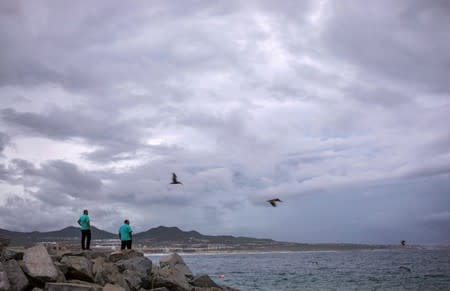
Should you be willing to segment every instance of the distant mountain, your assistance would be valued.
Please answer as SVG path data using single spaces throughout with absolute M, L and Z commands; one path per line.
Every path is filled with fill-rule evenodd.
M 245 237 L 223 236 L 214 236 L 204 235 L 196 231 L 184 231 L 176 227 L 171 227 L 159 226 L 140 233 L 136 233 L 133 238 L 136 242 L 143 241 L 148 241 L 158 243 L 170 242 L 173 243 L 197 243 L 201 242 L 234 244 L 238 243 L 261 242 L 269 243 L 275 241 L 268 239 L 258 239 Z M 67 241 L 78 241 L 80 238 L 80 231 L 78 227 L 71 226 L 60 230 L 55 231 L 43 232 L 34 231 L 32 232 L 21 232 L 9 231 L 4 229 L 0 229 L 0 236 L 8 237 L 11 241 L 11 245 L 31 245 L 40 242 Z M 93 227 L 92 228 L 92 239 L 96 240 L 109 239 L 117 239 L 118 235 Z
M 80 230 L 78 227 L 70 226 L 63 229 L 57 231 L 41 232 L 36 231 L 30 232 L 21 232 L 9 231 L 4 229 L 0 229 L 0 236 L 8 237 L 11 240 L 10 245 L 24 245 L 26 246 L 34 244 L 38 242 L 68 241 L 79 240 L 81 236 L 80 234 Z M 112 239 L 117 238 L 117 235 L 108 232 L 97 228 L 92 226 L 92 233 L 93 239 Z
M 188 240 L 191 238 L 202 238 L 203 235 L 196 231 L 183 231 L 176 227 L 170 227 L 160 226 L 155 228 L 152 228 L 144 232 L 138 233 L 134 235 L 134 238 L 138 240 L 144 239 L 149 240 L 161 241 L 174 240 Z
M 226 243 L 230 244 L 237 243 L 262 242 L 269 243 L 274 241 L 270 239 L 260 239 L 245 237 L 236 237 L 228 235 L 222 235 L 216 236 L 204 235 L 196 231 L 184 231 L 176 227 L 172 227 L 158 226 L 158 227 L 150 229 L 144 232 L 138 233 L 133 238 L 139 241 L 144 240 L 158 242 L 197 242 L 220 243 Z
M 160 246 L 169 247 L 176 249 L 183 249 L 195 247 L 200 248 L 218 247 L 219 248 L 230 248 L 236 250 L 335 250 L 358 249 L 376 249 L 389 247 L 384 245 L 339 244 L 334 243 L 330 244 L 310 244 L 275 241 L 271 239 L 261 239 L 246 237 L 236 237 L 228 235 L 210 236 L 212 235 L 204 235 L 196 231 L 184 231 L 176 227 L 171 227 L 159 226 L 143 232 L 134 234 L 133 239 L 136 243 L 156 247 Z M 81 237 L 79 228 L 71 226 L 57 231 L 43 232 L 17 232 L 0 229 L 0 237 L 9 237 L 11 245 L 18 245 L 29 246 L 39 242 L 61 242 L 61 241 L 74 243 L 79 241 Z M 92 228 L 92 240 L 118 239 L 118 235 L 93 227 Z

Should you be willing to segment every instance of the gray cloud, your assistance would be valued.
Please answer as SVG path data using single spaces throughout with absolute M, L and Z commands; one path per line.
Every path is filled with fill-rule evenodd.
M 0 155 L 1 155 L 5 147 L 9 140 L 9 136 L 2 132 L 0 132 Z
M 42 114 L 30 112 L 18 112 L 11 108 L 0 110 L 1 118 L 13 126 L 19 127 L 27 135 L 31 135 L 42 136 L 58 140 L 67 140 L 80 138 L 91 144 L 99 147 L 99 149 L 85 155 L 89 158 L 96 161 L 104 161 L 114 157 L 119 158 L 117 155 L 124 153 L 132 153 L 141 146 L 139 134 L 140 129 L 139 124 L 142 126 L 142 121 L 138 120 L 116 121 L 112 120 L 113 113 L 104 113 L 98 112 L 93 115 L 83 113 L 83 109 L 73 110 L 64 110 L 60 108 L 54 108 L 46 114 Z
M 444 28 L 450 25 L 448 14 L 450 10 L 448 1 L 435 1 L 426 3 L 422 1 L 401 1 L 394 3 L 386 1 L 378 1 L 368 5 L 352 1 L 344 1 L 339 3 L 330 3 L 331 16 L 329 22 L 329 27 L 324 34 L 324 39 L 330 53 L 338 57 L 343 58 L 362 69 L 362 77 L 368 81 L 389 83 L 391 79 L 402 83 L 406 86 L 412 86 L 421 90 L 429 90 L 444 93 L 448 92 L 450 82 L 448 72 L 450 61 L 450 57 L 447 52 L 450 48 L 450 41 L 445 36 L 446 32 Z
M 171 225 L 217 234 L 233 234 L 302 241 L 398 242 L 400 236 L 420 242 L 448 241 L 439 220 L 429 218 L 450 211 L 446 182 L 450 168 L 450 136 L 447 119 L 450 115 L 449 42 L 444 27 L 449 27 L 448 4 L 442 0 L 426 3 L 415 1 L 360 3 L 356 1 L 333 2 L 329 1 L 262 1 L 216 3 L 155 1 L 130 6 L 119 1 L 112 3 L 28 3 L 16 1 L 0 3 L 0 181 L 0 191 L 5 197 L 0 212 L 9 219 L 2 224 L 23 230 L 65 227 L 84 208 L 89 208 L 99 226 L 115 231 L 117 222 L 128 216 L 140 230 L 159 225 Z M 38 224 L 14 214 L 21 206 L 43 222 Z M 278 195 L 285 202 L 274 210 L 264 201 Z M 169 185 L 172 171 L 185 183 L 179 187 Z M 65 218 L 55 221 L 35 209 L 54 210 L 54 216 Z M 413 210 L 403 206 L 409 203 L 414 206 Z

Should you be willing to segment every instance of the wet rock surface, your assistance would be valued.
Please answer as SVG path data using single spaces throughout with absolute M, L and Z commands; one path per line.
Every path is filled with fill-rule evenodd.
M 238 290 L 218 285 L 207 275 L 194 275 L 181 256 L 175 253 L 162 257 L 159 265 L 153 265 L 151 260 L 145 257 L 143 253 L 132 250 L 111 253 L 103 251 L 76 251 L 72 252 L 48 250 L 44 245 L 37 245 L 28 249 L 18 248 L 8 248 L 6 241 L 2 246 L 0 254 L 0 291 L 23 291 L 27 290 L 38 291 L 144 291 L 148 290 L 159 291 L 205 291 Z

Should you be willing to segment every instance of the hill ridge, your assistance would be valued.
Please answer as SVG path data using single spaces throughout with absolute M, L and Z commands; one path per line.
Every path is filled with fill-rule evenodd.
M 206 235 L 194 230 L 185 231 L 176 226 L 161 226 L 154 227 L 142 232 L 137 233 L 133 235 L 134 240 L 139 241 L 143 240 L 157 242 L 177 241 L 181 242 L 204 241 L 208 241 L 214 243 L 235 243 L 253 241 L 262 241 L 271 242 L 274 240 L 268 239 L 262 239 L 246 237 L 236 237 L 229 235 Z M 33 231 L 29 232 L 11 231 L 0 228 L 0 236 L 5 236 L 11 238 L 11 244 L 24 245 L 30 245 L 37 242 L 52 241 L 57 241 L 78 240 L 80 236 L 80 231 L 78 227 L 74 226 L 68 226 L 59 230 L 47 231 Z M 92 226 L 92 240 L 116 239 L 118 238 L 116 234 Z

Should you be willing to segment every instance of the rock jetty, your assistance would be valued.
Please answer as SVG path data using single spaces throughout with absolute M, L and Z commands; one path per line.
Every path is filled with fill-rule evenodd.
M 118 252 L 94 251 L 59 251 L 48 249 L 41 244 L 26 249 L 22 248 L 8 248 L 6 240 L 0 244 L 0 291 L 85 291 L 143 291 L 147 290 L 160 291 L 234 291 L 238 289 L 217 285 L 208 275 L 202 274 L 194 275 L 179 254 L 173 253 L 160 259 L 160 264 L 156 265 L 141 252 L 130 250 Z

